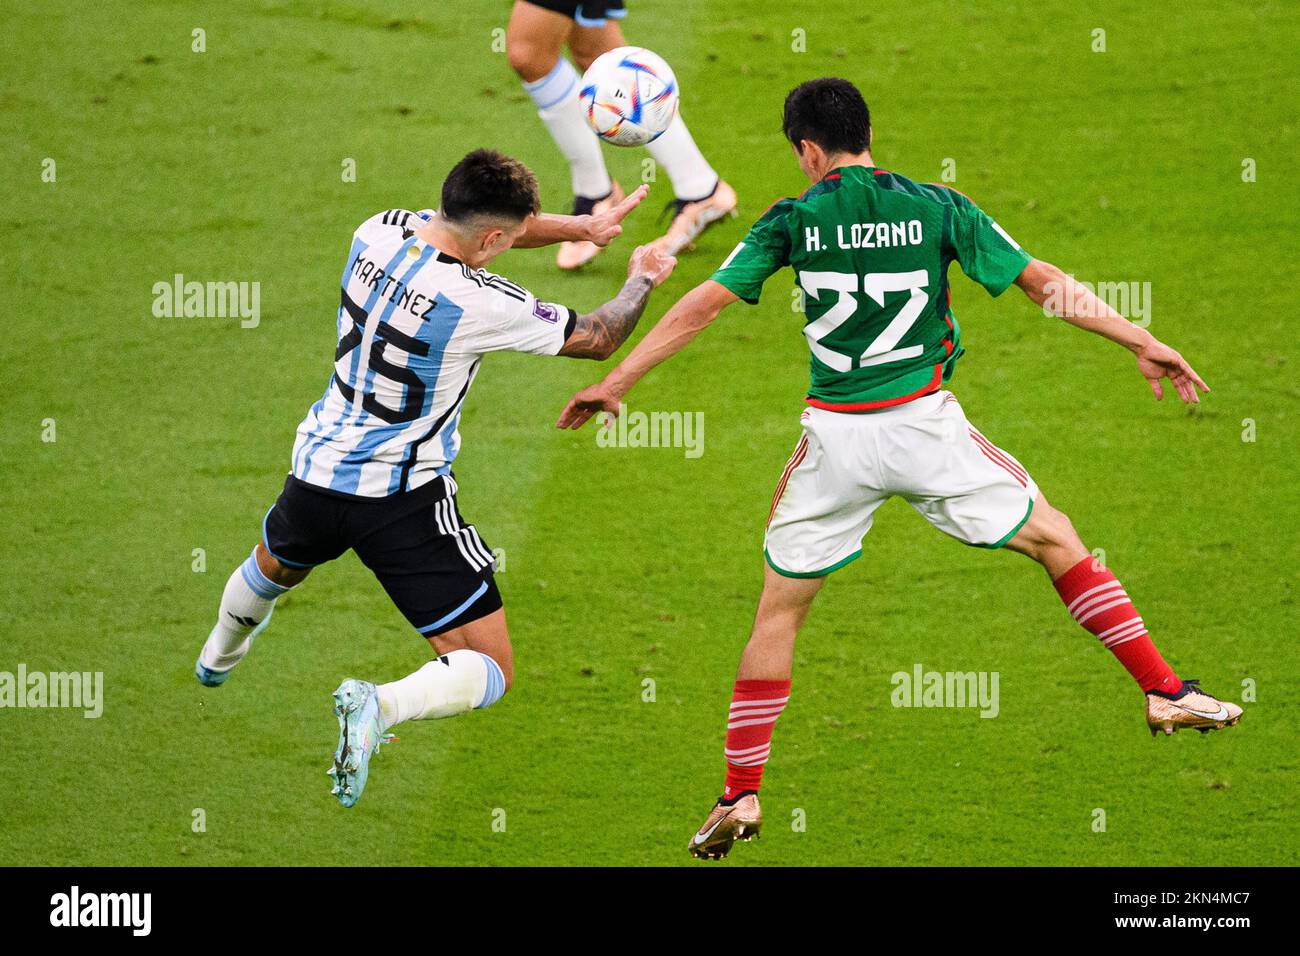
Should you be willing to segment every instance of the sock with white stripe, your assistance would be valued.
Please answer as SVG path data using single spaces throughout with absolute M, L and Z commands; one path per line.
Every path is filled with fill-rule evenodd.
M 612 182 L 605 166 L 598 138 L 586 122 L 579 99 L 580 77 L 572 64 L 561 55 L 556 65 L 547 75 L 533 82 L 524 82 L 524 88 L 539 108 L 539 116 L 570 165 L 572 186 L 575 196 L 598 200 L 612 191 Z
M 717 185 L 719 177 L 704 157 L 679 114 L 667 130 L 647 146 L 648 151 L 670 178 L 677 199 L 692 201 L 702 199 L 709 196 Z
M 1089 555 L 1054 581 L 1055 588 L 1075 621 L 1102 641 L 1146 692 L 1176 693 L 1183 683 L 1164 660 L 1152 642 L 1142 620 L 1123 587 L 1108 569 L 1098 567 L 1093 557 Z
M 505 681 L 500 666 L 489 656 L 470 649 L 457 649 L 428 662 L 415 672 L 402 679 L 378 686 L 377 691 L 385 729 L 407 720 L 437 719 L 461 715 L 473 709 L 487 707 L 501 699 L 505 692 Z
M 791 680 L 739 680 L 735 682 L 727 727 L 725 754 L 727 767 L 723 798 L 731 799 L 746 791 L 757 791 L 760 786 L 764 766 L 770 754 L 770 745 L 775 723 L 789 698 Z
M 218 619 L 201 652 L 200 662 L 212 671 L 224 672 L 238 664 L 249 650 L 251 633 L 269 617 L 273 610 L 276 599 L 290 589 L 272 582 L 258 567 L 255 548 L 247 560 L 230 576 L 223 593 Z

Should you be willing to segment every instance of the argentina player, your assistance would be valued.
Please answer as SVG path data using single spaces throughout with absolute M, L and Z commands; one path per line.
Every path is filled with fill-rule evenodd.
M 354 233 L 342 282 L 337 345 L 329 387 L 298 427 L 290 471 L 281 494 L 263 520 L 262 539 L 225 585 L 218 618 L 196 662 L 196 677 L 208 687 L 222 684 L 269 621 L 277 598 L 302 581 L 314 567 L 354 550 L 419 634 L 427 638 L 438 656 L 406 678 L 385 684 L 346 679 L 333 694 L 341 732 L 333 766 L 334 792 L 345 808 L 355 805 L 365 786 L 369 759 L 393 725 L 405 720 L 450 717 L 497 702 L 511 685 L 512 653 L 490 548 L 458 512 L 452 464 L 460 447 L 459 414 L 484 355 L 498 350 L 605 360 L 617 350 L 634 328 L 653 289 L 670 275 L 676 260 L 649 246 L 634 250 L 620 295 L 588 315 L 546 301 L 482 267 L 507 249 L 581 240 L 605 245 L 621 231 L 620 221 L 646 196 L 646 186 L 599 216 L 540 215 L 537 182 L 527 166 L 493 151 L 476 150 L 457 163 L 443 184 L 440 211 L 388 210 L 365 221 Z

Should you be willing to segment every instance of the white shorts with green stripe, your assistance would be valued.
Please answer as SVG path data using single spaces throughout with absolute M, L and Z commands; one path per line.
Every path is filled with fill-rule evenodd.
M 939 530 L 970 545 L 992 548 L 1004 546 L 1028 519 L 1039 488 L 1019 461 L 984 437 L 967 420 L 958 400 L 950 392 L 940 391 L 898 406 L 865 413 L 845 413 L 810 407 L 801 414 L 803 434 L 776 488 L 765 539 L 766 560 L 779 573 L 796 578 L 826 575 L 858 557 L 876 510 L 893 495 L 903 498 Z

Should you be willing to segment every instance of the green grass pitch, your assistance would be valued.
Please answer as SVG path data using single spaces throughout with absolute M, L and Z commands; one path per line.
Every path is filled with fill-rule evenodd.
M 693 346 L 631 393 L 633 409 L 705 412 L 705 451 L 597 448 L 593 429 L 561 434 L 550 427 L 569 394 L 603 374 L 596 364 L 521 356 L 490 357 L 468 402 L 457 469 L 465 513 L 506 557 L 500 578 L 516 650 L 516 687 L 502 704 L 464 719 L 408 725 L 376 761 L 361 805 L 344 812 L 329 795 L 326 771 L 336 734 L 329 693 L 345 675 L 387 680 L 412 672 L 429 654 L 354 556 L 319 570 L 291 598 L 226 687 L 201 689 L 190 672 L 228 574 L 247 554 L 285 475 L 295 424 L 327 384 L 339 274 L 354 226 L 385 207 L 434 205 L 441 177 L 467 149 L 490 144 L 536 169 L 548 209 L 567 211 L 568 174 L 493 38 L 509 16 L 507 0 L 235 0 L 223 4 L 53 1 L 9 8 L 0 42 L 0 227 L 6 295 L 0 441 L 0 671 L 103 671 L 103 717 L 50 709 L 0 711 L 0 864 L 691 864 L 684 845 L 721 787 L 723 718 L 761 583 L 761 533 L 773 486 L 797 437 L 807 360 L 787 273 L 772 280 L 760 307 L 735 306 Z M 1255 688 L 1239 728 L 1152 741 L 1142 721 L 1142 697 L 1110 655 L 1069 620 L 1039 568 L 1019 556 L 965 548 L 935 532 L 899 501 L 882 509 L 860 560 L 831 578 L 796 648 L 795 685 L 764 781 L 765 835 L 723 864 L 1295 864 L 1300 853 L 1297 657 L 1294 288 L 1297 20 L 1284 4 L 1005 4 L 832 0 L 805 4 L 632 0 L 626 33 L 674 65 L 694 136 L 741 197 L 741 218 L 710 231 L 651 302 L 641 332 L 716 266 L 770 201 L 806 188 L 779 130 L 783 95 L 801 79 L 836 73 L 859 82 L 873 110 L 877 162 L 920 180 L 954 179 L 1032 252 L 1090 280 L 1151 283 L 1151 331 L 1183 351 L 1214 389 L 1193 415 L 1171 400 L 1156 405 L 1124 352 L 1044 316 L 1014 290 L 996 302 L 953 269 L 953 298 L 969 349 L 951 385 L 975 423 L 1018 456 L 1125 583 L 1170 663 L 1232 700 Z M 656 236 L 656 208 L 672 196 L 663 177 L 618 244 L 579 276 L 556 273 L 551 250 L 510 252 L 493 267 L 549 297 L 591 309 L 617 291 L 632 243 Z M 924 668 L 999 672 L 1002 713 L 891 707 L 890 674 Z M 261 283 L 261 320 L 153 317 L 152 286 L 174 276 Z M 639 180 L 644 151 L 606 150 L 624 185 Z

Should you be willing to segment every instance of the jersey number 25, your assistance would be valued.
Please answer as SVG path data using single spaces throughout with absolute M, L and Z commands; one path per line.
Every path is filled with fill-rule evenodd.
M 373 391 L 363 392 L 362 409 L 389 424 L 406 424 L 418 418 L 422 409 L 426 390 L 425 384 L 415 370 L 389 362 L 384 353 L 389 346 L 419 356 L 427 356 L 430 350 L 429 344 L 404 334 L 382 320 L 377 325 L 368 358 L 369 370 L 405 387 L 401 408 L 393 409 L 380 403 Z M 352 322 L 352 329 L 339 340 L 335 357 L 336 363 L 360 345 L 364 336 L 364 327 L 368 319 L 367 313 L 344 293 L 342 297 L 342 304 Z M 336 373 L 335 382 L 348 402 L 355 403 L 357 391 Z M 368 374 L 364 363 L 357 371 L 363 384 Z

